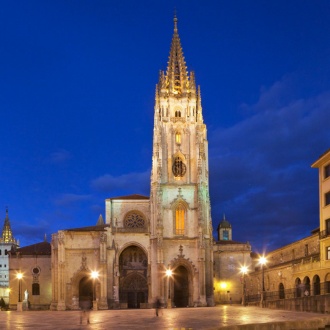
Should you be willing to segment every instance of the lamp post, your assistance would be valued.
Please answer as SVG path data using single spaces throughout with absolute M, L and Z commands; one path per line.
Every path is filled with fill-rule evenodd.
M 243 276 L 242 283 L 242 305 L 244 306 L 246 305 L 245 294 L 246 289 L 245 276 L 247 274 L 248 268 L 247 266 L 242 266 L 240 270 Z
M 23 274 L 20 272 L 16 274 L 16 278 L 18 279 L 18 296 L 17 311 L 22 311 L 21 293 L 21 281 L 23 277 Z
M 267 260 L 265 256 L 261 256 L 259 259 L 259 264 L 261 265 L 262 273 L 262 288 L 260 304 L 261 307 L 264 307 L 264 296 L 265 290 L 264 273 L 264 267 L 267 262 Z
M 171 308 L 172 307 L 171 305 L 171 301 L 170 284 L 170 277 L 171 277 L 173 273 L 171 269 L 167 269 L 166 271 L 167 281 L 168 291 L 167 308 Z
M 99 272 L 95 271 L 92 271 L 91 274 L 91 276 L 93 280 L 93 289 L 92 287 L 93 293 L 93 310 L 97 310 L 98 309 L 97 304 L 96 297 L 95 286 L 95 282 L 96 280 L 99 276 Z

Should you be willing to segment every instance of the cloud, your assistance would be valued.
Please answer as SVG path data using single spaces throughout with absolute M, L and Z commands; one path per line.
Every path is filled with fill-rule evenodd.
M 54 201 L 54 204 L 58 206 L 64 206 L 68 207 L 69 206 L 73 206 L 77 204 L 82 202 L 91 201 L 92 197 L 91 195 L 87 195 L 71 194 L 61 194 L 61 195 L 57 197 Z
M 67 162 L 72 157 L 71 153 L 66 150 L 62 149 L 56 151 L 51 153 L 49 157 L 49 161 L 54 164 L 59 164 Z
M 243 241 L 251 240 L 259 250 L 266 246 L 270 249 L 309 234 L 311 230 L 318 226 L 318 181 L 317 170 L 311 169 L 311 165 L 325 150 L 329 149 L 330 133 L 328 126 L 330 119 L 330 91 L 310 98 L 295 98 L 289 77 L 285 77 L 282 81 L 276 82 L 271 88 L 262 90 L 258 103 L 250 106 L 244 105 L 245 110 L 253 115 L 227 129 L 218 129 L 210 132 L 210 185 L 213 220 L 215 229 L 224 214 L 233 225 L 233 236 Z
M 150 170 L 146 170 L 148 171 L 137 173 L 130 173 L 121 175 L 117 177 L 109 174 L 106 174 L 93 180 L 91 183 L 92 188 L 100 192 L 113 193 L 118 191 L 128 193 L 132 193 L 149 194 L 150 186 L 149 188 L 150 182 Z

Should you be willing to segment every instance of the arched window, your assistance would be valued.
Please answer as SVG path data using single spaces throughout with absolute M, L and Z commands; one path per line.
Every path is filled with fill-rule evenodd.
M 184 235 L 185 221 L 185 209 L 183 205 L 181 204 L 179 204 L 176 209 L 175 212 L 175 234 L 178 235 Z
M 175 111 L 175 117 L 181 117 L 181 111 Z
M 39 283 L 33 283 L 32 286 L 32 295 L 40 295 L 40 287 Z
M 176 144 L 181 144 L 181 133 L 177 132 L 176 131 L 175 138 Z

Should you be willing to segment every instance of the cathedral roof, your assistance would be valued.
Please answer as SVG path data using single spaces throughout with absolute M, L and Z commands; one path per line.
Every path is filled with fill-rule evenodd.
M 131 195 L 121 196 L 110 198 L 108 199 L 114 200 L 118 200 L 116 199 L 121 200 L 149 200 L 149 197 L 147 196 L 142 195 L 138 194 L 133 194 Z
M 21 255 L 51 255 L 51 244 L 48 242 L 40 242 L 42 243 L 37 243 L 23 247 L 19 248 L 10 252 L 12 253 L 10 254 L 14 255 L 19 253 Z
M 102 224 L 104 225 L 99 225 L 91 226 L 76 228 L 65 229 L 65 231 L 78 231 L 82 232 L 95 231 L 105 231 L 107 226 L 108 227 L 111 225 L 107 224 Z

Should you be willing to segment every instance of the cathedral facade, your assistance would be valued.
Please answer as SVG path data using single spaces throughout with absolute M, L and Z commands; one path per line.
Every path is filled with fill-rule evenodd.
M 156 299 L 161 299 L 168 307 L 213 306 L 213 250 L 212 227 L 209 191 L 209 175 L 207 131 L 203 119 L 200 88 L 196 86 L 194 72 L 188 72 L 182 49 L 177 27 L 177 19 L 174 17 L 174 29 L 167 70 L 161 71 L 156 89 L 154 116 L 152 166 L 150 189 L 150 197 L 139 195 L 132 195 L 106 199 L 104 220 L 101 215 L 96 226 L 57 231 L 52 238 L 51 264 L 52 274 L 52 297 L 51 310 L 78 309 L 82 300 L 90 299 L 98 309 L 119 308 L 137 308 L 150 307 Z

